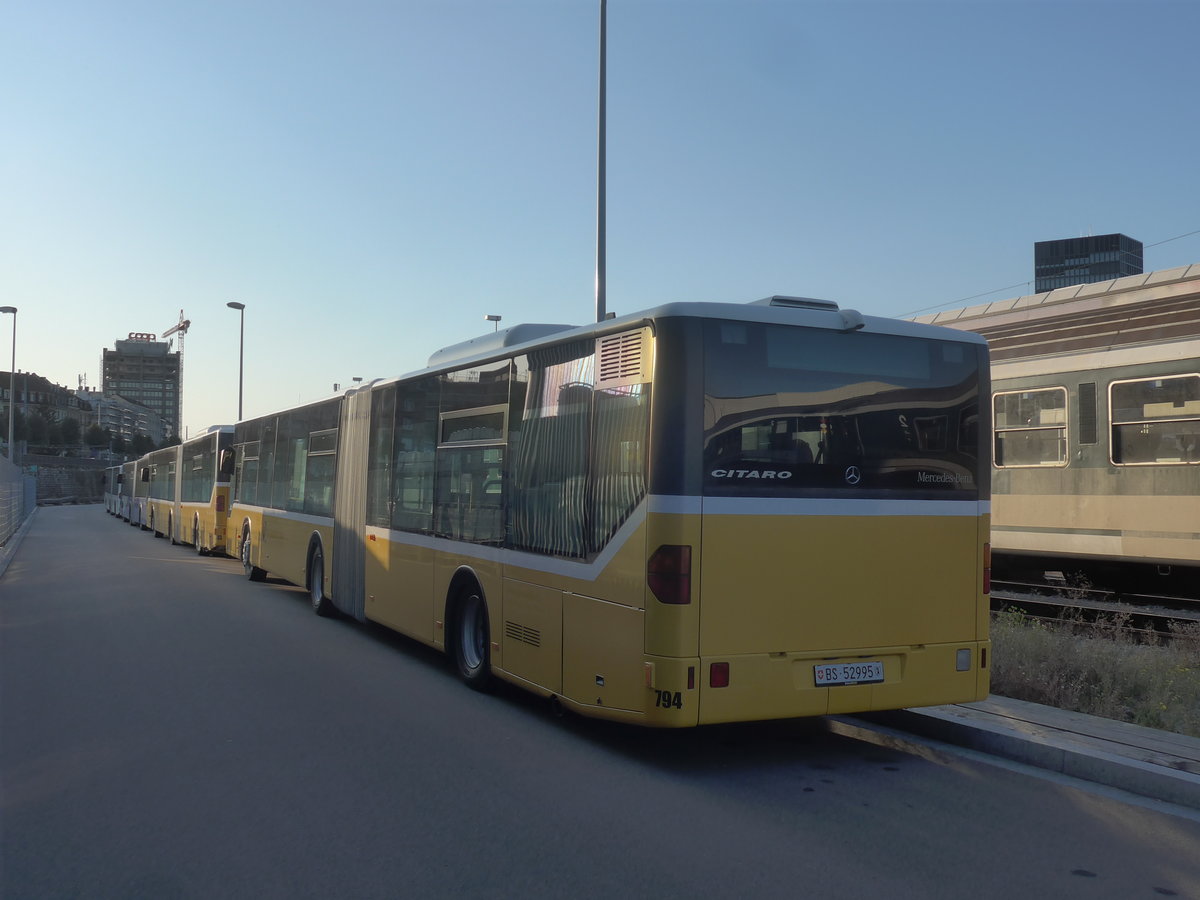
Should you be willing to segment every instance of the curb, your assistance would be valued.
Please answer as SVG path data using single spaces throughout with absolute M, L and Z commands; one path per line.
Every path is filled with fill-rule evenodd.
M 878 725 L 903 733 L 892 737 L 914 734 L 1133 793 L 1137 795 L 1200 810 L 1200 769 L 1189 759 L 1122 742 L 991 713 L 966 706 L 948 706 L 923 709 L 902 710 L 840 719 L 847 727 L 872 728 Z M 1200 741 L 1184 736 L 1170 736 L 1189 749 L 1200 746 Z M 1156 736 L 1164 733 L 1127 725 L 1131 733 L 1143 732 Z

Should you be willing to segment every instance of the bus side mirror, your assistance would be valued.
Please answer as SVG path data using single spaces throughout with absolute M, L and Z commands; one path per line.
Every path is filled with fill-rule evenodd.
M 150 474 L 149 467 L 145 467 L 141 469 L 141 473 L 140 480 L 144 483 L 149 483 L 150 479 Z
M 225 475 L 231 475 L 234 469 L 235 455 L 233 449 L 226 449 L 221 451 L 220 462 L 220 472 Z

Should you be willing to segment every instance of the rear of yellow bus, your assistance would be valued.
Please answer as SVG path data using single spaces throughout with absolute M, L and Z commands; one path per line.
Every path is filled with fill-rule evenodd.
M 744 318 L 663 319 L 658 328 L 652 488 L 648 516 L 646 624 L 647 675 L 659 700 L 647 714 L 649 722 L 668 726 L 856 712 L 979 700 L 988 696 L 989 549 L 988 366 L 986 342 L 972 334 L 830 311 L 764 309 Z

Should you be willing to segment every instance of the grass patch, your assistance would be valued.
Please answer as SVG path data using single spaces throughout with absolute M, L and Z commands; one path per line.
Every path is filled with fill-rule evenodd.
M 994 614 L 991 629 L 993 648 L 991 690 L 998 695 L 1132 723 L 1200 738 L 1200 623 L 1173 627 L 1170 643 L 1148 642 L 1123 629 L 1128 617 L 1116 614 L 1092 623 L 1069 619 L 1054 623 L 1026 619 L 1020 611 L 1012 610 Z

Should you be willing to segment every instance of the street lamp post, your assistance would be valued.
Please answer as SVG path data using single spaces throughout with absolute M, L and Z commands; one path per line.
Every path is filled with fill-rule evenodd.
M 14 433 L 15 411 L 15 377 L 16 373 L 15 366 L 16 316 L 18 309 L 13 306 L 2 306 L 0 310 L 1 314 L 9 314 L 13 315 L 12 340 L 12 360 L 10 370 L 10 391 L 8 413 L 8 457 L 11 463 L 14 459 Z
M 498 331 L 498 325 L 502 318 L 502 315 L 490 314 L 486 314 L 484 317 L 486 321 L 493 322 L 494 324 L 494 331 Z
M 244 364 L 244 314 L 245 304 L 235 301 L 229 301 L 226 306 L 239 312 L 240 323 L 239 334 L 239 380 L 238 403 L 238 421 L 241 421 L 243 414 L 243 386 Z
M 595 301 L 596 321 L 604 321 L 607 317 L 606 300 L 606 67 L 607 28 L 606 23 L 606 0 L 600 0 L 599 19 L 599 72 L 597 148 L 597 207 L 595 289 Z

